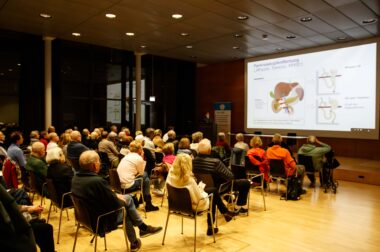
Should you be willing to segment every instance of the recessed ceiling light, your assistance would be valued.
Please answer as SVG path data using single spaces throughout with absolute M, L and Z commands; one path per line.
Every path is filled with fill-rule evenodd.
M 338 41 L 342 41 L 347 39 L 347 37 L 343 36 L 342 37 L 338 37 L 337 39 Z
M 17 66 L 21 66 L 21 63 L 17 63 Z
M 82 36 L 81 35 L 81 34 L 77 32 L 73 32 L 72 35 L 76 37 Z
M 268 35 L 267 34 L 263 34 L 262 36 L 262 40 L 267 40 L 268 39 Z
M 236 50 L 240 48 L 241 47 L 235 46 L 233 46 L 232 49 Z
M 286 38 L 288 39 L 292 39 L 296 38 L 296 36 L 292 34 L 291 35 L 287 35 Z
M 375 18 L 369 18 L 371 19 L 366 19 L 361 22 L 364 24 L 370 24 L 375 22 L 378 20 Z
M 0 76 L 4 76 L 4 73 L 2 72 L 1 71 Z
M 303 22 L 308 22 L 312 21 L 312 18 L 310 17 L 304 17 L 300 18 L 300 21 Z
M 139 46 L 142 48 L 146 48 L 148 46 L 144 45 Z
M 45 13 L 40 13 L 39 15 L 40 17 L 48 19 L 48 18 L 52 18 L 53 17 L 49 14 Z
M 11 68 L 9 68 L 8 71 L 11 72 L 14 70 Z
M 183 32 L 179 34 L 182 36 L 189 36 L 189 33 Z
M 189 49 L 190 49 L 194 47 L 191 45 L 187 45 L 186 48 Z
M 105 17 L 112 19 L 116 18 L 116 15 L 112 13 L 108 13 L 104 15 L 107 16 Z
M 172 14 L 172 18 L 176 19 L 180 19 L 184 16 L 182 14 L 176 13 L 177 14 Z
M 125 34 L 128 36 L 134 36 L 136 34 L 133 32 L 126 32 Z
M 249 16 L 241 15 L 236 18 L 239 20 L 246 20 L 249 18 L 247 17 Z
M 232 36 L 236 38 L 240 38 L 244 35 L 240 34 L 237 33 Z

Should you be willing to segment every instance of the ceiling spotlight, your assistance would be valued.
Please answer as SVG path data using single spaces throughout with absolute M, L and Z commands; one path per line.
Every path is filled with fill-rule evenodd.
M 244 35 L 240 34 L 237 33 L 232 36 L 236 38 L 240 38 Z
M 189 33 L 183 32 L 181 33 L 180 34 L 180 35 L 186 37 L 184 36 L 189 36 Z
M 2 72 L 1 71 L 0 76 L 4 76 L 4 73 Z
M 249 18 L 247 17 L 249 16 L 241 15 L 236 18 L 239 20 L 246 20 Z
M 140 47 L 144 49 L 144 48 L 148 47 L 145 45 L 141 45 Z
M 135 35 L 135 33 L 133 32 L 127 32 L 125 33 L 127 36 L 131 36 L 130 37 Z
M 52 18 L 53 17 L 49 14 L 45 13 L 40 13 L 39 15 L 40 17 L 48 19 L 48 18 Z
M 310 17 L 304 17 L 300 18 L 300 21 L 303 22 L 308 22 L 312 21 L 312 18 Z
M 17 63 L 17 66 L 21 66 L 21 63 Z
M 172 14 L 172 18 L 176 19 L 180 19 L 184 16 L 182 14 L 176 13 L 177 14 Z
M 188 49 L 192 49 L 194 47 L 191 45 L 187 45 L 186 48 Z
M 262 36 L 262 40 L 267 40 L 268 39 L 268 35 L 267 34 L 263 34 Z
M 378 20 L 375 18 L 369 18 L 371 19 L 366 19 L 361 22 L 364 24 L 370 24 L 375 22 Z
M 9 68 L 8 71 L 11 72 L 14 70 L 11 68 Z
M 338 41 L 342 41 L 347 39 L 347 37 L 343 36 L 342 37 L 338 37 L 337 39 Z
M 233 46 L 232 49 L 236 50 L 241 48 L 237 46 Z
M 81 33 L 75 32 L 73 32 L 72 35 L 76 37 L 82 36 L 81 35 Z
M 109 13 L 105 14 L 106 17 L 110 19 L 112 19 L 116 18 L 116 15 L 112 13 Z
M 292 34 L 291 35 L 287 35 L 286 38 L 288 39 L 292 39 L 296 38 L 296 36 Z

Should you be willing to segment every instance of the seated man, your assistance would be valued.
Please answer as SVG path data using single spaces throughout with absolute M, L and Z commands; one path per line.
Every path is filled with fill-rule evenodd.
M 72 186 L 71 188 L 72 194 L 85 200 L 89 210 L 96 216 L 116 209 L 122 206 L 124 206 L 126 210 L 126 232 L 131 245 L 131 251 L 138 251 L 141 246 L 141 241 L 136 236 L 133 226 L 137 226 L 140 231 L 140 237 L 145 237 L 149 235 L 157 233 L 162 230 L 162 227 L 153 227 L 145 224 L 136 210 L 135 206 L 132 199 L 129 195 L 123 195 L 114 193 L 110 188 L 105 180 L 97 174 L 100 169 L 100 159 L 98 154 L 92 150 L 88 150 L 81 154 L 79 162 L 81 167 L 72 180 Z M 121 213 L 117 216 L 117 223 L 122 223 L 122 216 Z
M 119 150 L 118 152 L 116 145 L 117 135 L 115 132 L 111 132 L 106 136 L 108 137 L 103 139 L 99 142 L 98 147 L 99 152 L 103 152 L 107 154 L 109 160 L 112 166 L 112 168 L 116 168 L 118 166 L 119 162 Z
M 82 144 L 81 136 L 80 132 L 75 130 L 70 133 L 71 142 L 67 145 L 67 157 L 71 165 L 76 171 L 80 169 L 79 164 L 79 158 L 82 152 L 83 152 L 90 149 L 89 148 Z
M 35 174 L 37 187 L 38 192 L 42 194 L 42 186 L 45 182 L 48 168 L 45 159 L 45 153 L 46 153 L 44 144 L 40 142 L 36 142 L 32 144 L 32 150 L 30 158 L 28 158 L 26 166 L 26 170 L 33 172 Z
M 152 211 L 156 211 L 160 209 L 153 205 L 151 201 L 150 186 L 149 176 L 145 170 L 146 166 L 146 162 L 143 158 L 144 153 L 141 142 L 137 140 L 130 142 L 129 148 L 131 152 L 125 156 L 120 162 L 117 168 L 117 170 L 120 180 L 122 188 L 127 189 L 127 191 L 134 191 L 138 189 L 141 185 L 141 180 L 134 180 L 139 176 L 143 176 L 143 194 L 144 200 L 146 204 L 145 209 L 147 212 Z
M 292 157 L 289 151 L 281 146 L 282 139 L 281 135 L 277 133 L 277 134 L 274 135 L 272 140 L 273 146 L 267 149 L 266 155 L 268 160 L 275 159 L 279 160 L 283 160 L 285 166 L 285 170 L 288 177 L 297 175 L 301 180 L 301 184 L 303 184 L 304 175 L 305 173 L 305 169 L 303 165 L 297 165 L 295 161 Z M 302 193 L 305 193 L 307 191 L 302 190 Z
M 208 193 L 214 193 L 214 197 L 212 209 L 213 214 L 215 217 L 215 205 L 217 205 L 219 210 L 225 217 L 226 221 L 230 221 L 233 216 L 237 214 L 237 212 L 232 212 L 228 211 L 221 199 L 218 190 L 219 186 L 223 183 L 230 181 L 234 179 L 233 173 L 226 167 L 220 159 L 210 157 L 211 151 L 211 141 L 205 138 L 200 141 L 198 147 L 199 154 L 194 158 L 193 163 L 193 170 L 194 174 L 203 173 L 212 174 L 213 179 L 215 188 L 213 188 L 208 185 L 206 185 L 205 191 Z M 250 187 L 250 182 L 246 179 L 234 180 L 234 190 L 239 191 L 239 195 L 237 205 L 241 207 L 239 211 L 241 213 L 246 213 L 248 209 L 243 208 L 247 203 L 247 198 Z M 211 223 L 208 217 L 208 224 L 209 228 L 207 232 L 208 235 L 212 235 Z M 219 230 L 215 230 L 216 232 Z
M 330 151 L 331 147 L 327 144 L 321 142 L 314 136 L 312 135 L 307 138 L 307 143 L 302 145 L 297 154 L 301 154 L 307 156 L 312 156 L 313 164 L 314 169 L 319 172 L 320 172 L 320 182 L 322 187 L 321 173 L 323 165 L 323 159 L 324 155 Z M 314 187 L 315 185 L 315 178 L 314 174 L 307 174 L 308 177 L 311 182 L 310 187 Z M 320 146 L 316 146 L 317 143 Z

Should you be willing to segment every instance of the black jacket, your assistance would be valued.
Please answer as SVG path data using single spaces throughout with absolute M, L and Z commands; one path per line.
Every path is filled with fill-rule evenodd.
M 63 194 L 71 191 L 71 181 L 74 175 L 73 170 L 68 165 L 57 162 L 53 163 L 48 166 L 47 174 L 47 178 L 51 178 L 53 181 L 54 186 L 58 197 L 59 203 L 60 204 L 62 197 Z M 70 197 L 65 197 L 64 207 L 72 205 Z

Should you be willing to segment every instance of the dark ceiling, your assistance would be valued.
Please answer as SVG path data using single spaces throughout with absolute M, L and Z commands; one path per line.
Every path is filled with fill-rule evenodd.
M 105 46 L 115 48 L 158 55 L 203 63 L 213 63 L 299 49 L 378 36 L 379 30 L 380 0 L 374 0 L 0 0 L 0 28 Z M 170 16 L 176 12 L 184 16 L 180 19 L 174 19 Z M 113 19 L 105 18 L 105 13 L 112 13 L 117 16 Z M 41 13 L 49 14 L 53 17 L 45 19 L 40 17 Z M 135 37 L 126 37 L 125 32 L 135 32 Z M 82 33 L 80 37 L 73 37 L 72 32 Z M 237 16 L 247 16 L 247 20 L 239 20 Z M 302 23 L 303 18 L 312 20 Z M 185 32 L 189 36 L 180 36 Z

